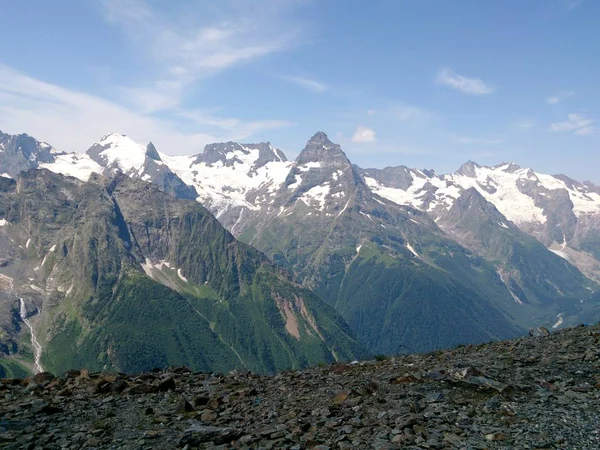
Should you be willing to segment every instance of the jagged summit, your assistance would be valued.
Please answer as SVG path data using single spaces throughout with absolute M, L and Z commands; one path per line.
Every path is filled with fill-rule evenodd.
M 470 160 L 465 163 L 458 169 L 456 173 L 466 176 L 473 177 L 477 176 L 476 175 L 476 169 L 482 168 L 481 167 L 481 165 L 471 160 Z
M 502 162 L 502 163 L 492 166 L 491 169 L 499 169 L 505 172 L 510 173 L 514 173 L 517 171 L 522 169 L 522 167 L 512 162 Z
M 311 137 L 309 141 L 324 142 L 331 142 L 328 137 L 326 133 L 322 131 L 318 131 Z
M 351 165 L 350 161 L 342 150 L 339 144 L 333 143 L 324 132 L 320 131 L 308 140 L 304 148 L 298 156 L 296 160 L 297 165 L 303 165 L 309 163 L 325 163 L 328 167 L 333 168 L 344 169 Z
M 5 134 L 0 131 L 0 173 L 16 178 L 19 172 L 33 168 L 37 168 L 40 164 L 53 162 L 57 152 L 52 146 L 47 143 L 39 141 L 32 137 L 26 134 L 13 135 Z
M 283 162 L 287 161 L 286 156 L 279 149 L 275 149 L 269 142 L 263 142 L 255 144 L 245 144 L 229 141 L 227 142 L 210 144 L 206 145 L 202 153 L 195 156 L 192 164 L 204 164 L 211 166 L 220 162 L 224 166 L 233 166 L 237 164 L 249 165 L 253 170 L 261 167 L 270 162 Z
M 482 169 L 485 169 L 493 171 L 498 171 L 508 173 L 515 173 L 519 171 L 531 171 L 531 169 L 525 169 L 517 164 L 512 162 L 504 162 L 491 166 L 483 166 L 472 160 L 468 160 L 468 161 L 461 165 L 459 169 L 454 173 L 458 175 L 461 175 L 473 178 L 477 177 L 477 172 Z
M 156 161 L 161 161 L 161 158 L 156 148 L 152 142 L 149 142 L 149 143 L 146 149 L 146 156 Z
M 474 187 L 469 187 L 456 200 L 443 219 L 457 222 L 468 213 L 471 217 L 480 216 L 486 217 L 486 220 L 492 220 L 498 223 L 504 223 L 505 218 L 493 204 L 486 200 L 480 192 Z

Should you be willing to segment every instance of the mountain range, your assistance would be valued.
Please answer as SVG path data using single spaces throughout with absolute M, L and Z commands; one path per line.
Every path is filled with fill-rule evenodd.
M 152 143 L 143 146 L 118 133 L 105 136 L 85 153 L 63 153 L 26 135 L 13 136 L 0 133 L 0 168 L 6 187 L 1 214 L 7 226 L 0 227 L 0 249 L 13 258 L 0 269 L 0 276 L 14 280 L 14 263 L 32 265 L 49 249 L 37 246 L 35 256 L 22 257 L 23 239 L 33 233 L 48 246 L 56 243 L 25 214 L 8 217 L 8 212 L 31 200 L 20 187 L 27 180 L 52 180 L 52 186 L 76 186 L 80 191 L 97 189 L 114 207 L 114 241 L 121 244 L 109 260 L 95 261 L 95 270 L 77 275 L 86 282 L 102 269 L 115 278 L 104 301 L 109 309 L 130 278 L 121 266 L 132 267 L 136 277 L 181 299 L 220 297 L 227 306 L 219 312 L 212 307 L 200 311 L 212 326 L 227 328 L 228 333 L 212 332 L 217 348 L 225 341 L 230 344 L 226 354 L 241 350 L 230 343 L 256 339 L 257 328 L 245 329 L 246 315 L 231 310 L 237 300 L 247 309 L 257 298 L 241 298 L 246 286 L 253 286 L 262 269 L 264 275 L 261 299 L 273 307 L 266 324 L 280 333 L 290 308 L 308 338 L 321 337 L 305 347 L 302 338 L 293 358 L 259 360 L 260 349 L 243 344 L 244 356 L 225 359 L 223 366 L 241 365 L 265 371 L 334 358 L 349 358 L 366 353 L 353 337 L 370 352 L 383 353 L 426 350 L 517 336 L 534 326 L 556 327 L 597 320 L 600 316 L 598 285 L 600 278 L 600 188 L 589 182 L 578 182 L 563 175 L 544 175 L 508 162 L 488 168 L 469 161 L 455 173 L 441 176 L 430 170 L 411 169 L 403 166 L 364 170 L 352 164 L 341 148 L 321 132 L 314 135 L 293 162 L 269 143 L 245 144 L 231 142 L 207 145 L 202 153 L 191 156 L 169 156 L 158 151 Z M 65 313 L 66 301 L 56 298 L 53 303 L 37 302 L 31 320 L 44 344 L 45 364 L 59 364 L 52 361 L 52 342 L 76 342 L 87 349 L 81 334 L 61 338 L 66 323 L 47 319 L 53 308 L 77 322 L 88 319 L 83 312 Z M 231 257 L 227 250 L 232 243 L 250 253 L 255 250 L 236 241 L 234 237 L 264 253 L 252 258 L 249 278 L 232 284 L 232 274 L 223 268 L 216 280 L 196 271 L 200 260 L 211 271 L 218 251 Z M 174 195 L 185 208 L 196 208 L 212 219 L 201 203 L 231 234 L 214 221 L 208 230 L 181 229 L 178 240 L 187 244 L 175 247 L 164 215 L 181 220 L 179 213 L 166 213 L 165 206 Z M 13 294 L 11 307 L 13 321 L 2 324 L 4 354 L 16 354 L 23 335 Z M 75 308 L 88 308 L 98 294 L 97 280 L 91 289 L 74 294 Z M 49 201 L 63 205 L 72 187 L 63 187 L 46 192 Z M 110 312 L 82 329 L 107 328 L 116 321 Z M 104 355 L 96 366 L 121 364 L 107 356 L 110 338 L 104 347 L 92 350 Z M 303 298 L 312 305 L 312 317 L 303 317 L 303 306 L 290 299 Z M 79 222 L 91 240 L 99 231 L 83 220 Z M 43 220 L 64 231 L 57 212 Z M 211 242 L 213 255 L 206 260 L 201 238 Z M 171 355 L 162 355 L 156 363 L 173 362 Z M 183 362 L 213 369 L 213 363 Z M 132 300 L 131 310 L 140 307 L 139 298 Z M 227 268 L 239 267 L 240 261 L 227 263 Z M 276 293 L 277 289 L 291 290 L 287 296 Z M 208 279 L 212 292 L 203 290 Z M 45 278 L 43 289 L 52 290 Z M 82 235 L 76 226 L 70 232 Z

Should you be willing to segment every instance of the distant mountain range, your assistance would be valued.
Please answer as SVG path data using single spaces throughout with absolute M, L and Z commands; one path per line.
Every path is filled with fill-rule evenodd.
M 469 161 L 453 174 L 438 176 L 433 171 L 396 167 L 365 170 L 351 164 L 341 148 L 321 132 L 314 134 L 295 161 L 288 161 L 283 153 L 267 143 L 254 144 L 226 143 L 207 145 L 202 153 L 192 156 L 166 156 L 150 144 L 143 146 L 122 135 L 108 134 L 85 153 L 63 153 L 28 136 L 0 134 L 0 170 L 7 186 L 0 217 L 12 226 L 0 227 L 0 249 L 10 255 L 21 254 L 13 245 L 35 232 L 26 214 L 12 219 L 7 214 L 23 202 L 22 181 L 40 178 L 80 189 L 99 189 L 123 215 L 132 208 L 123 228 L 114 230 L 126 250 L 115 259 L 122 261 L 133 258 L 136 275 L 167 288 L 172 295 L 185 296 L 190 293 L 180 285 L 184 279 L 203 287 L 206 277 L 189 278 L 200 260 L 210 269 L 198 237 L 213 242 L 206 231 L 180 239 L 191 244 L 171 249 L 171 240 L 151 236 L 168 232 L 155 216 L 165 214 L 166 194 L 202 204 L 238 239 L 256 248 L 291 276 L 288 289 L 299 289 L 301 294 L 278 295 L 270 285 L 285 276 L 267 262 L 256 262 L 268 275 L 263 291 L 284 324 L 289 316 L 284 297 L 310 337 L 310 321 L 292 298 L 313 298 L 313 317 L 321 315 L 328 337 L 312 344 L 321 350 L 294 349 L 296 356 L 270 363 L 261 361 L 253 369 L 273 370 L 335 357 L 350 357 L 364 352 L 352 339 L 352 333 L 370 352 L 393 353 L 409 349 L 419 351 L 515 336 L 534 326 L 562 326 L 597 320 L 600 316 L 600 188 L 588 182 L 580 183 L 562 175 L 545 175 L 507 163 L 485 168 Z M 227 275 L 222 273 L 217 296 L 225 295 L 228 312 L 208 318 L 212 326 L 233 328 L 237 337 L 247 314 L 232 313 L 230 304 L 242 294 L 228 291 Z M 39 317 L 33 321 L 48 349 L 66 327 L 55 322 L 48 329 L 44 316 L 52 307 L 38 302 Z M 3 325 L 6 354 L 16 353 L 25 340 L 17 319 Z M 251 365 L 261 352 L 258 348 L 242 346 L 247 354 L 227 360 L 226 366 Z M 63 203 L 67 187 L 48 191 L 51 202 Z M 14 256 L 0 270 L 0 275 L 14 279 Z M 111 264 L 113 297 L 123 277 Z M 42 170 L 18 175 L 28 169 L 45 169 L 77 180 L 53 176 Z M 269 327 L 277 329 L 278 319 L 270 315 Z M 59 213 L 44 218 L 55 226 Z M 90 302 L 90 290 L 76 302 Z M 53 364 L 51 350 L 45 350 L 47 364 Z M 109 314 L 99 326 L 115 322 Z M 7 311 L 16 311 L 15 295 Z M 36 247 L 37 259 L 48 249 Z M 241 285 L 254 286 L 253 275 Z M 121 185 L 128 195 L 115 196 Z M 56 299 L 60 312 L 67 302 Z M 107 261 L 96 261 L 98 271 Z M 250 329 L 244 343 L 257 331 Z M 94 270 L 80 278 L 88 281 Z M 82 337 L 68 336 L 81 344 Z M 86 235 L 97 239 L 93 230 Z

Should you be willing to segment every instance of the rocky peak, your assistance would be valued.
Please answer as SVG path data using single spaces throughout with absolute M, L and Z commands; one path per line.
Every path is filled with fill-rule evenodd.
M 230 141 L 223 143 L 215 143 L 206 145 L 203 152 L 196 157 L 192 164 L 197 164 L 204 163 L 209 166 L 220 162 L 225 166 L 232 166 L 235 164 L 250 164 L 253 170 L 261 167 L 270 162 L 275 161 L 287 161 L 286 157 L 280 150 L 273 148 L 269 142 L 264 142 L 256 144 L 242 144 Z
M 224 163 L 227 161 L 227 155 L 229 152 L 233 152 L 240 149 L 240 145 L 234 142 L 227 142 L 223 143 L 217 143 L 207 144 L 204 149 L 203 152 L 197 155 L 195 160 L 194 160 L 193 164 L 199 164 L 203 162 L 207 165 L 212 165 L 220 161 Z
M 330 168 L 344 169 L 351 165 L 350 161 L 342 150 L 339 144 L 333 143 L 324 132 L 317 132 L 312 138 L 308 140 L 305 147 L 299 155 L 296 160 L 297 165 L 304 165 L 310 163 L 321 163 Z
M 15 179 L 19 172 L 28 170 L 33 168 L 37 168 L 40 163 L 49 163 L 54 161 L 56 152 L 54 148 L 45 142 L 41 142 L 26 134 L 13 135 L 5 134 L 0 131 L 0 167 L 2 167 L 1 173 L 6 173 Z
M 479 207 L 484 208 L 488 206 L 492 206 L 482 195 L 476 188 L 470 187 L 464 191 L 462 195 L 456 200 L 455 205 L 460 204 L 473 206 L 475 205 Z
M 506 219 L 497 209 L 493 204 L 486 200 L 476 188 L 472 187 L 465 190 L 460 197 L 458 197 L 452 206 L 443 218 L 443 222 L 450 223 L 457 223 L 467 217 L 471 220 L 476 219 L 480 221 L 492 221 L 496 223 L 505 223 Z
M 269 141 L 256 144 L 245 144 L 245 147 L 252 149 L 257 149 L 259 152 L 259 156 L 255 163 L 255 167 L 261 167 L 266 164 L 273 161 L 279 161 L 283 162 L 287 161 L 285 154 L 281 150 L 273 148 Z
M 465 163 L 455 172 L 461 175 L 466 176 L 473 178 L 476 177 L 476 169 L 478 169 L 482 167 L 477 163 L 473 161 L 470 160 Z
M 500 169 L 505 172 L 510 173 L 514 173 L 517 171 L 522 169 L 520 166 L 512 162 L 504 162 L 500 164 L 493 167 L 495 169 Z
M 159 154 L 156 148 L 152 142 L 150 142 L 147 147 L 146 150 L 146 156 L 151 159 L 157 161 L 161 161 L 160 155 Z
M 353 166 L 339 145 L 331 142 L 325 133 L 319 131 L 309 140 L 292 167 L 285 180 L 283 191 L 287 194 L 283 197 L 287 203 L 293 203 L 300 200 L 305 204 L 317 205 L 319 210 L 341 210 L 340 206 L 348 205 L 351 198 L 362 198 L 372 196 L 357 167 Z

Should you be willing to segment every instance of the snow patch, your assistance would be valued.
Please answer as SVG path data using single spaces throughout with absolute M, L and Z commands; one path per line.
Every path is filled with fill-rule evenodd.
M 55 173 L 74 177 L 87 183 L 92 173 L 102 173 L 103 167 L 94 161 L 86 154 L 70 153 L 68 154 L 59 154 L 55 156 L 55 161 L 52 163 L 42 163 L 38 167 L 47 169 Z
M 313 187 L 303 194 L 299 199 L 308 205 L 313 204 L 318 204 L 319 209 L 322 210 L 324 209 L 327 197 L 330 191 L 330 187 L 329 183 L 325 183 L 322 185 L 318 185 Z
M 345 212 L 350 202 L 350 199 L 348 199 L 348 200 L 343 208 L 338 214 L 336 217 L 336 219 L 340 217 L 343 212 Z
M 369 218 L 370 220 L 375 222 L 375 221 L 371 215 L 363 212 L 361 211 L 359 211 L 360 214 Z
M 295 189 L 300 185 L 302 181 L 302 177 L 299 175 L 295 175 L 294 182 L 288 186 L 288 189 Z
M 298 170 L 302 171 L 300 172 L 305 172 L 310 170 L 311 169 L 316 168 L 320 168 L 321 166 L 321 162 L 310 162 L 300 165 L 297 166 Z
M 107 166 L 117 166 L 122 172 L 126 173 L 132 170 L 138 170 L 143 167 L 146 157 L 146 147 L 137 143 L 125 135 L 121 135 L 113 133 L 103 137 L 97 145 L 105 148 L 98 154 L 107 161 Z
M 420 259 L 420 256 L 414 249 L 410 243 L 406 243 L 406 246 L 411 253 L 416 257 L 419 257 Z

